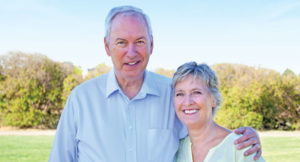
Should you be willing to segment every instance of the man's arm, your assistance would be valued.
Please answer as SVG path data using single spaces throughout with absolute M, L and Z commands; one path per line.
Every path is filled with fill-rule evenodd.
M 76 161 L 77 143 L 75 137 L 76 136 L 75 115 L 71 100 L 71 95 L 70 95 L 67 102 L 65 106 L 62 114 L 60 118 L 58 126 L 57 125 L 56 133 L 53 144 L 49 159 L 48 161 L 51 162 L 67 162 Z
M 237 146 L 238 151 L 239 150 L 249 146 L 253 146 L 251 148 L 244 152 L 244 155 L 247 156 L 256 152 L 256 155 L 254 156 L 254 160 L 258 160 L 262 153 L 261 146 L 261 144 L 259 136 L 255 129 L 254 129 L 250 127 L 241 127 L 233 131 L 237 134 L 242 134 L 243 136 L 237 139 L 234 144 L 238 145 Z

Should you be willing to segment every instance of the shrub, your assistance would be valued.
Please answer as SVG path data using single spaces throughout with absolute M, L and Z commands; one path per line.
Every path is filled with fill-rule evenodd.
M 1 57 L 0 61 L 5 77 L 1 85 L 1 91 L 4 95 L 4 103 L 1 107 L 4 114 L 4 119 L 7 125 L 22 127 L 42 127 L 55 128 L 62 108 L 62 99 L 63 81 L 67 74 L 65 74 L 61 64 L 53 61 L 42 55 L 36 54 L 26 54 L 18 52 L 16 53 L 10 53 Z

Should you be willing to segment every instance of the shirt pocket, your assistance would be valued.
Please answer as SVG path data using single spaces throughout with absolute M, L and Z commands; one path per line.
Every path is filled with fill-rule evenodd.
M 173 133 L 173 130 L 167 129 L 148 129 L 147 136 L 147 154 L 148 158 L 147 158 L 149 162 L 172 162 L 176 153 L 177 149 L 178 149 L 179 141 Z

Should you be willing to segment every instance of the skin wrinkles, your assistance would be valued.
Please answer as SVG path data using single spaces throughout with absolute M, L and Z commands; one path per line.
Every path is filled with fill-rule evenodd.
M 176 112 L 180 120 L 188 127 L 199 127 L 201 122 L 201 126 L 213 121 L 212 109 L 215 105 L 215 104 L 210 94 L 203 84 L 201 80 L 197 79 L 194 79 L 192 75 L 191 75 L 186 78 L 186 79 L 182 81 L 177 83 L 175 87 L 175 96 L 174 103 L 176 108 Z M 187 110 L 191 111 L 193 110 L 196 112 L 188 114 L 183 111 Z
M 191 147 L 194 161 L 203 161 L 208 153 L 209 149 L 215 146 L 221 142 L 230 132 L 230 131 L 217 125 L 213 120 L 213 107 L 217 106 L 214 99 L 201 79 L 195 78 L 190 73 L 185 79 L 179 82 L 175 86 L 175 96 L 174 101 L 176 113 L 181 121 L 187 126 L 189 135 L 192 143 Z
M 113 20 L 111 25 L 110 42 L 108 42 L 104 39 L 107 55 L 111 57 L 114 66 L 114 70 L 119 84 L 122 89 L 127 96 L 131 99 L 137 94 L 141 87 L 143 82 L 144 76 L 144 72 L 148 63 L 153 47 L 153 39 L 148 35 L 148 31 L 145 22 L 141 16 L 137 15 L 117 15 Z

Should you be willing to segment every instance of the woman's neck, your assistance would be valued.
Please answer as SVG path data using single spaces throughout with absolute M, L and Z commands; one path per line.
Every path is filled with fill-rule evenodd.
M 208 141 L 215 137 L 218 126 L 214 121 L 210 121 L 209 123 L 201 125 L 202 126 L 190 128 L 188 126 L 188 133 L 190 137 L 192 143 L 194 144 L 198 143 L 202 143 L 206 141 Z
M 209 150 L 219 144 L 230 132 L 231 131 L 218 125 L 213 121 L 209 121 L 211 122 L 203 124 L 201 126 L 190 128 L 188 126 L 188 131 L 192 145 L 191 147 L 193 159 L 195 161 L 204 161 Z

